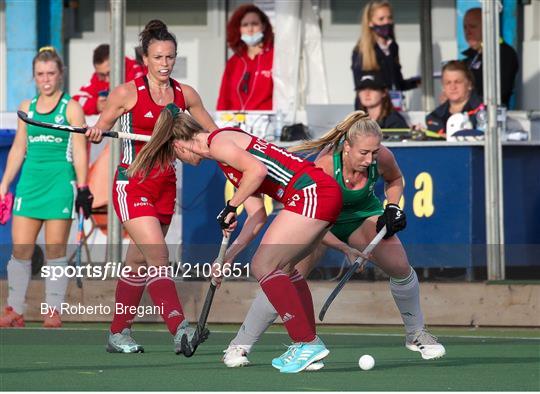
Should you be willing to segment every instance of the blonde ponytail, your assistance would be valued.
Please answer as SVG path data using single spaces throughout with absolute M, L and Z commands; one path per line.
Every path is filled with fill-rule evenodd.
M 356 130 L 366 130 L 375 129 L 375 134 L 380 134 L 380 129 L 376 122 L 372 121 L 364 111 L 356 111 L 351 113 L 343 120 L 328 132 L 318 139 L 305 141 L 300 145 L 287 149 L 291 152 L 309 151 L 313 154 L 322 151 L 324 148 L 332 146 L 335 150 L 344 139 L 349 141 L 358 134 Z

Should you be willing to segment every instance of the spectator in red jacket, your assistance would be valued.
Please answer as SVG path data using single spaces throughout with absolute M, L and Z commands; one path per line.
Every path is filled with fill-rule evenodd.
M 108 44 L 101 44 L 94 50 L 93 57 L 93 63 L 95 71 L 91 78 L 90 82 L 86 85 L 80 88 L 79 92 L 72 97 L 82 105 L 85 115 L 93 115 L 101 113 L 104 107 L 109 91 L 109 85 L 110 63 L 109 56 L 110 48 Z M 125 56 L 125 82 L 130 81 L 145 74 L 144 68 L 135 60 Z
M 234 53 L 227 62 L 223 75 L 217 106 L 217 110 L 234 110 L 238 111 L 253 110 L 272 110 L 273 84 L 272 72 L 274 51 L 273 47 L 274 35 L 271 24 L 266 14 L 253 4 L 246 4 L 237 8 L 230 19 L 227 26 L 227 42 L 229 47 Z

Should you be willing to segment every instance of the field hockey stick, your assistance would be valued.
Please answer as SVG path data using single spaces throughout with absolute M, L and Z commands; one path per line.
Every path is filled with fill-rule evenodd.
M 83 209 L 81 208 L 79 209 L 78 224 L 77 240 L 78 244 L 76 254 L 75 267 L 81 267 L 82 248 L 84 236 L 84 218 Z M 82 277 L 77 272 L 76 279 L 77 287 L 81 289 L 83 285 L 82 282 Z
M 352 276 L 366 261 L 365 257 L 360 256 L 356 259 L 354 263 L 342 278 L 336 287 L 331 293 L 326 300 L 319 314 L 319 320 L 323 321 L 326 313 L 331 304 L 348 281 Z M 379 243 L 386 234 L 386 226 L 384 226 L 377 234 L 367 247 L 362 251 L 362 254 L 368 256 Z
M 56 124 L 38 121 L 28 117 L 26 113 L 22 111 L 17 111 L 18 117 L 24 122 L 28 124 L 40 127 L 52 129 L 60 130 L 73 133 L 85 134 L 88 129 L 87 127 L 77 127 L 68 125 L 60 124 Z M 124 132 L 108 131 L 103 131 L 101 136 L 107 137 L 124 139 L 147 142 L 152 138 L 148 135 L 134 134 Z
M 217 287 L 217 283 L 214 278 L 212 278 L 206 296 L 199 318 L 196 329 L 196 331 L 190 343 L 189 344 L 186 335 L 182 336 L 181 347 L 184 356 L 191 357 L 195 352 L 198 346 L 207 339 L 209 332 L 205 327 L 210 310 Z M 222 267 L 229 240 L 229 236 L 223 236 L 219 252 L 214 264 L 217 264 Z

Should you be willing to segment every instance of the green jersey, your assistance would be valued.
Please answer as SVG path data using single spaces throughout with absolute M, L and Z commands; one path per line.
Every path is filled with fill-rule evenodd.
M 334 172 L 334 177 L 341 188 L 343 200 L 343 207 L 340 215 L 336 223 L 347 223 L 359 221 L 374 215 L 379 215 L 382 210 L 382 205 L 379 199 L 375 196 L 374 189 L 379 176 L 376 160 L 368 167 L 368 178 L 366 183 L 362 189 L 356 190 L 351 190 L 347 188 L 344 182 L 342 172 L 342 167 L 341 152 L 335 152 L 333 156 Z
M 362 189 L 356 190 L 351 190 L 346 187 L 343 179 L 342 168 L 341 152 L 335 152 L 333 156 L 334 177 L 341 187 L 343 202 L 342 210 L 335 224 L 330 230 L 337 238 L 346 243 L 348 243 L 349 238 L 353 232 L 357 230 L 368 217 L 381 215 L 384 211 L 380 200 L 375 196 L 374 191 L 375 184 L 379 177 L 378 172 L 377 163 L 373 162 L 368 169 L 368 178 L 366 183 Z
M 72 162 L 72 146 L 71 133 L 62 130 L 48 129 L 32 125 L 27 125 L 27 148 L 26 161 L 31 163 L 56 162 Z M 68 124 L 66 112 L 68 103 L 71 97 L 64 92 L 54 109 L 48 113 L 43 114 L 37 112 L 36 106 L 39 96 L 37 96 L 31 101 L 28 112 L 28 117 L 43 122 L 59 124 Z
M 13 215 L 28 217 L 42 220 L 59 219 L 72 219 L 74 215 L 74 201 L 76 194 L 75 172 L 72 161 L 72 150 L 71 133 L 59 130 L 47 129 L 27 124 L 27 148 L 26 157 L 22 167 L 19 181 L 17 185 L 13 209 Z M 43 114 L 36 112 L 37 95 L 30 103 L 28 114 L 30 118 L 50 123 L 68 124 L 66 112 L 70 96 L 64 93 L 54 109 L 50 113 Z

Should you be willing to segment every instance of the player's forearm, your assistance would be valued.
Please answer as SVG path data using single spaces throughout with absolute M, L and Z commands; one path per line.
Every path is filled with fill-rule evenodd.
M 322 240 L 322 244 L 334 249 L 340 251 L 344 253 L 349 249 L 349 246 L 344 242 L 340 240 L 333 234 L 329 231 L 328 231 Z
M 82 144 L 80 141 L 78 145 L 83 145 L 81 146 L 77 146 L 73 153 L 73 165 L 75 170 L 76 176 L 77 185 L 80 186 L 87 185 L 88 161 L 85 138 Z
M 403 179 L 400 177 L 386 184 L 385 192 L 388 203 L 399 204 L 400 199 L 403 194 L 404 187 L 403 184 Z
M 230 205 L 237 207 L 245 202 L 250 196 L 254 195 L 264 180 L 267 174 L 266 168 L 264 167 L 257 167 L 243 172 L 242 179 L 240 183 L 239 187 L 229 202 Z
M 218 128 L 214 121 L 210 115 L 205 108 L 201 106 L 194 108 L 193 107 L 189 109 L 190 114 L 207 130 L 211 132 Z
M 232 260 L 246 248 L 249 244 L 257 235 L 263 227 L 266 221 L 267 216 L 263 206 L 262 208 L 253 214 L 248 216 L 238 236 L 230 247 L 227 252 L 226 259 L 228 260 Z

